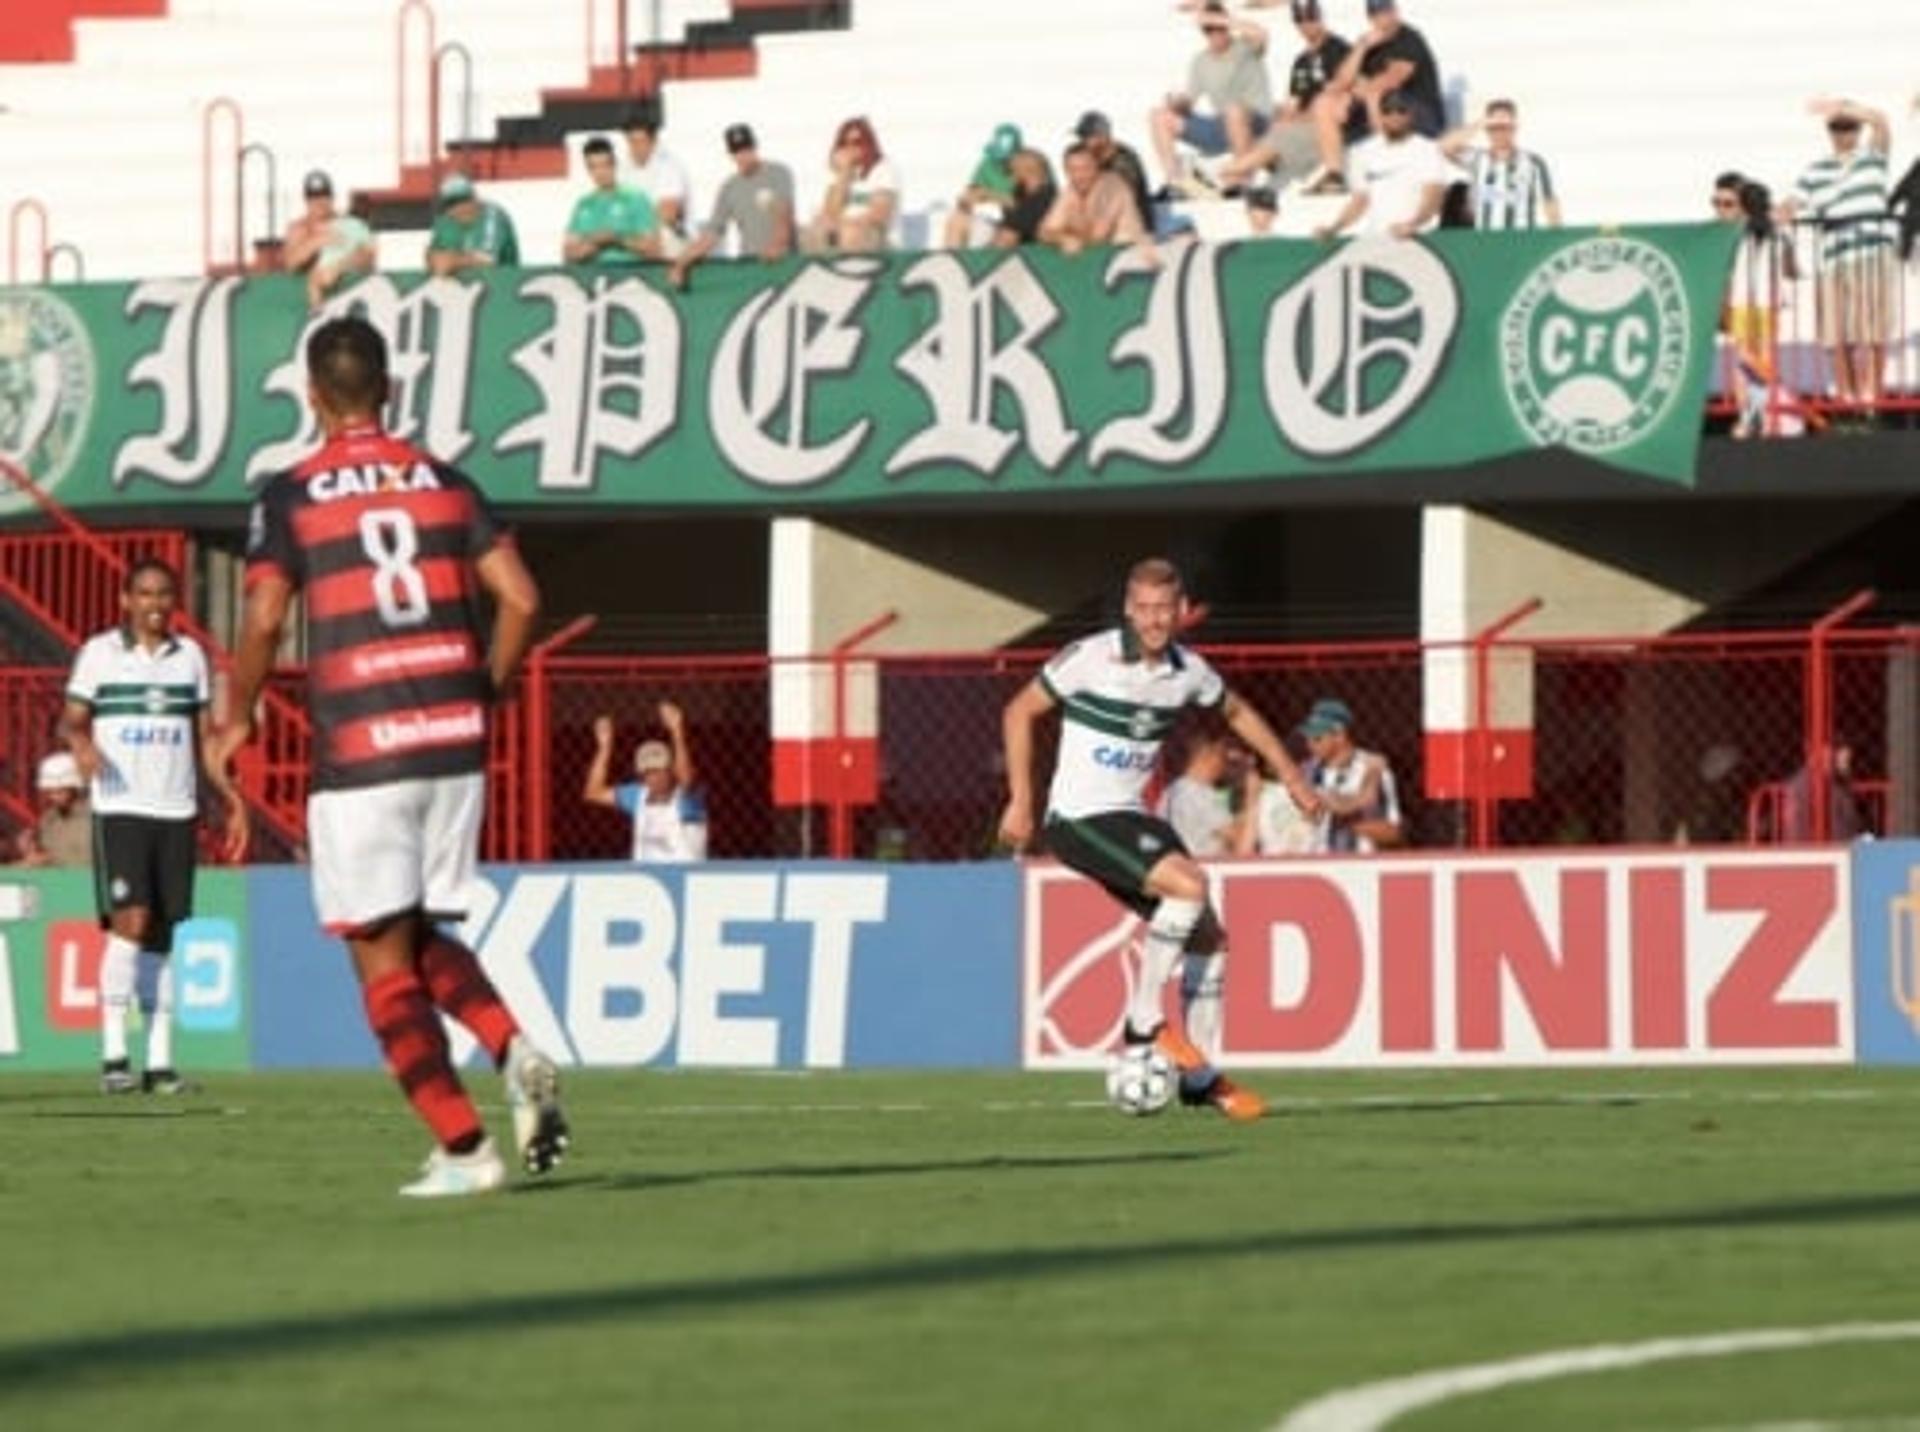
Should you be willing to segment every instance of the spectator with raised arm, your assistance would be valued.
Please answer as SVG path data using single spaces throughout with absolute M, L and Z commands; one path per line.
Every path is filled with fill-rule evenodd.
M 1342 152 L 1356 133 L 1383 133 L 1384 104 L 1389 96 L 1399 96 L 1407 105 L 1415 132 L 1430 139 L 1443 133 L 1445 111 L 1437 63 L 1423 35 L 1401 18 L 1396 0 L 1365 0 L 1369 26 L 1352 45 L 1337 74 L 1316 101 L 1315 114 L 1323 155 Z M 1345 186 L 1338 165 L 1324 160 L 1321 168 L 1305 182 L 1310 193 L 1340 193 Z
M 723 139 L 736 171 L 721 185 L 712 214 L 699 234 L 674 261 L 669 275 L 675 287 L 684 287 L 690 270 L 714 251 L 730 227 L 737 232 L 741 255 L 773 263 L 793 253 L 795 236 L 793 176 L 785 165 L 761 158 L 754 130 L 742 122 L 727 128 Z
M 1842 405 L 1876 405 L 1882 394 L 1884 363 L 1896 306 L 1898 275 L 1893 259 L 1895 237 L 1889 218 L 1890 123 L 1883 112 L 1848 100 L 1820 99 L 1810 102 L 1809 111 L 1825 121 L 1832 151 L 1806 169 L 1781 211 L 1788 222 L 1804 219 L 1817 225 L 1820 338 L 1832 358 L 1834 396 Z
M 302 186 L 304 212 L 290 226 L 283 240 L 282 263 L 286 272 L 306 275 L 309 308 L 316 308 L 359 276 L 374 270 L 377 253 L 372 230 L 361 218 L 337 211 L 331 177 L 318 168 L 306 174 Z
M 632 266 L 662 257 L 659 219 L 651 200 L 639 190 L 620 184 L 614 149 L 609 139 L 597 136 L 583 144 L 582 154 L 593 188 L 574 205 L 562 250 L 566 263 L 608 266 Z
M 1230 153 L 1237 158 L 1248 155 L 1271 121 L 1272 98 L 1265 60 L 1268 38 L 1265 28 L 1249 20 L 1231 18 L 1221 0 L 1205 0 L 1197 15 L 1205 46 L 1191 61 L 1185 90 L 1170 94 L 1149 115 L 1149 130 L 1167 182 L 1173 187 L 1191 190 L 1198 181 L 1180 174 L 1175 145 L 1184 141 L 1204 159 Z
M 657 714 L 667 739 L 642 741 L 633 759 L 638 781 L 614 785 L 609 781 L 616 727 L 611 717 L 603 714 L 593 722 L 595 750 L 582 792 L 586 802 L 620 810 L 632 821 L 632 860 L 644 863 L 683 863 L 705 860 L 708 849 L 708 824 L 704 802 L 695 788 L 695 769 L 686 735 L 684 714 L 674 702 L 661 702 Z
M 1405 830 L 1393 773 L 1383 754 L 1359 749 L 1352 740 L 1353 716 L 1345 701 L 1329 696 L 1316 701 L 1299 729 L 1313 755 L 1302 772 L 1319 797 L 1326 816 L 1325 848 L 1331 852 L 1373 852 L 1405 845 Z
M 1487 104 L 1482 119 L 1448 133 L 1440 142 L 1443 154 L 1466 173 L 1473 227 L 1482 230 L 1518 230 L 1561 226 L 1561 210 L 1547 163 L 1538 155 L 1517 145 L 1517 105 L 1510 99 L 1497 99 Z
M 1136 205 L 1124 181 L 1117 174 L 1102 169 L 1092 148 L 1084 142 L 1069 147 L 1062 162 L 1066 182 L 1040 228 L 1040 241 L 1072 256 L 1091 246 L 1136 243 L 1148 237 Z
M 1343 164 L 1343 137 L 1337 131 L 1330 143 L 1315 118 L 1315 106 L 1347 57 L 1351 46 L 1326 26 L 1321 0 L 1291 0 L 1291 16 L 1304 45 L 1291 64 L 1287 95 L 1275 113 L 1273 124 L 1249 153 L 1231 159 L 1220 169 L 1221 184 L 1231 186 L 1250 180 L 1259 170 L 1272 170 L 1275 191 L 1317 170 L 1338 174 Z
M 812 254 L 879 251 L 888 247 L 892 226 L 900 211 L 902 181 L 898 166 L 883 153 L 871 122 L 863 116 L 845 120 L 836 133 L 829 157 L 831 177 L 822 205 L 802 236 L 803 251 Z
M 1316 238 L 1331 239 L 1364 217 L 1364 233 L 1406 239 L 1433 227 L 1439 218 L 1449 178 L 1448 167 L 1437 143 L 1413 131 L 1412 101 L 1395 92 L 1381 102 L 1382 127 L 1380 135 L 1355 147 L 1350 166 L 1351 194 L 1334 222 L 1315 229 Z
M 432 229 L 426 254 L 427 266 L 435 276 L 451 276 L 468 270 L 517 265 L 521 262 L 517 238 L 511 218 L 500 206 L 480 199 L 470 178 L 458 172 L 448 175 L 438 190 L 438 213 Z

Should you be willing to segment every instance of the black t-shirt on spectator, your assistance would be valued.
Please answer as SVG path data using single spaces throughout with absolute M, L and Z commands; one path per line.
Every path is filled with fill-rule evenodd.
M 1040 227 L 1056 200 L 1057 190 L 1053 184 L 1048 183 L 1024 194 L 1017 194 L 1004 209 L 999 228 L 1013 233 L 1020 244 L 1036 243 Z
M 1423 36 L 1412 26 L 1403 24 L 1392 38 L 1370 50 L 1361 64 L 1361 74 L 1371 79 L 1395 61 L 1407 61 L 1413 65 L 1413 72 L 1400 90 L 1424 109 L 1433 123 L 1442 122 L 1445 113 L 1436 61 Z
M 1128 185 L 1133 194 L 1143 226 L 1151 232 L 1153 228 L 1153 208 L 1142 162 L 1138 154 L 1130 146 L 1117 142 L 1105 168 L 1121 177 Z
M 1350 53 L 1351 46 L 1341 38 L 1328 32 L 1318 47 L 1302 50 L 1295 59 L 1291 69 L 1288 93 L 1301 110 L 1310 105 L 1338 71 Z

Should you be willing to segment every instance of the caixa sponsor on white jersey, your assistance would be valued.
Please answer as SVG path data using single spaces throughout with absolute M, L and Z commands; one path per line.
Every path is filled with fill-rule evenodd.
M 1210 869 L 1213 897 L 1228 931 L 1223 1062 L 1247 1067 L 1850 1063 L 1855 1047 L 1848 853 L 1734 851 L 1226 862 Z M 1022 1060 L 1033 1068 L 1096 1066 L 1118 1039 L 1123 1008 L 1136 978 L 1140 923 L 1089 882 L 1056 865 L 1036 865 L 1026 873 Z

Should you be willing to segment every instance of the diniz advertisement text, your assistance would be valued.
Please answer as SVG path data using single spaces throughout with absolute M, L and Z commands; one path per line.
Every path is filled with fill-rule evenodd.
M 1219 863 L 1210 870 L 1215 904 L 1226 926 L 1225 1063 L 1245 1067 L 1849 1063 L 1855 1053 L 1849 860 L 1846 852 L 1661 853 Z M 1030 869 L 1024 893 L 1023 1059 L 1032 1068 L 1096 1066 L 1117 1040 L 1122 1011 L 1137 975 L 1140 923 L 1094 885 L 1055 865 Z

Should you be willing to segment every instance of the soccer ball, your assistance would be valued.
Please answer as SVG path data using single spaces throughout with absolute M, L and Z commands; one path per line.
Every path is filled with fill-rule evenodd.
M 1178 1074 L 1171 1062 L 1152 1045 L 1134 1045 L 1126 1048 L 1113 1057 L 1107 1072 L 1107 1091 L 1110 1102 L 1121 1112 L 1131 1116 L 1145 1116 L 1160 1113 L 1171 1101 L 1177 1088 Z

